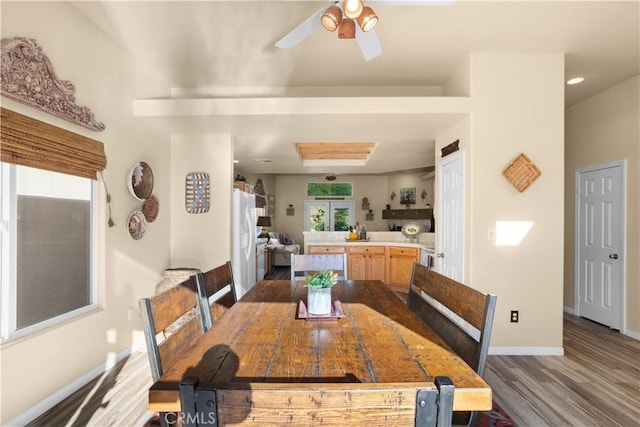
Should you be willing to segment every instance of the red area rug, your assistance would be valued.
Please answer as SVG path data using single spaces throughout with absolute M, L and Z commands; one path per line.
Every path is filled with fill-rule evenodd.
M 503 408 L 498 405 L 494 400 L 492 404 L 492 411 L 478 412 L 476 414 L 476 421 L 474 424 L 475 427 L 511 427 L 515 426 L 515 424 L 509 415 L 505 412 Z

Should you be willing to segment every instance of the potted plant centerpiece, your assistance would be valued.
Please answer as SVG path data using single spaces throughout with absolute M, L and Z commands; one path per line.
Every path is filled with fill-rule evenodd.
M 309 313 L 315 315 L 327 315 L 331 314 L 332 303 L 331 298 L 331 289 L 337 282 L 337 274 L 329 270 L 322 270 L 306 278 L 306 283 L 308 290 L 308 297 L 307 301 Z

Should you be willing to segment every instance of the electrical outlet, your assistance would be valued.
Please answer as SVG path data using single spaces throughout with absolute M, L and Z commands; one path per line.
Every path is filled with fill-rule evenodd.
M 512 310 L 510 313 L 510 321 L 513 323 L 517 323 L 519 320 L 519 311 L 515 310 Z

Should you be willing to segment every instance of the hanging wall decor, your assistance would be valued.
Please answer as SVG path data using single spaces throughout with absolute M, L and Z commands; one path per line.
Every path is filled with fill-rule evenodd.
M 292 204 L 289 204 L 289 205 L 286 210 L 286 215 L 289 216 L 294 216 L 295 212 L 295 210 Z
M 159 202 L 156 196 L 152 195 L 144 201 L 142 211 L 148 223 L 149 222 L 154 222 L 158 216 L 159 208 Z
M 522 192 L 527 188 L 541 175 L 541 171 L 538 168 L 525 154 L 522 153 L 508 165 L 503 172 L 504 177 L 520 192 Z
M 192 172 L 187 174 L 185 185 L 185 206 L 188 213 L 196 214 L 209 212 L 210 203 L 210 181 L 209 174 L 205 172 Z
M 457 140 L 441 148 L 441 157 L 444 157 L 454 152 L 459 150 L 459 140 Z
M 127 186 L 131 194 L 140 201 L 143 201 L 150 197 L 152 193 L 154 185 L 154 178 L 152 168 L 145 162 L 137 162 L 131 168 L 127 177 Z
M 9 39 L 1 39 L 1 75 L 0 82 L 2 95 L 85 127 L 95 131 L 101 131 L 105 130 L 105 125 L 96 121 L 93 112 L 87 107 L 76 104 L 75 95 L 75 87 L 72 82 L 58 79 L 54 71 L 53 66 L 47 56 L 43 54 L 35 39 L 18 37 Z
M 144 235 L 146 230 L 147 224 L 145 216 L 141 211 L 136 210 L 131 213 L 128 220 L 128 231 L 131 238 L 135 240 L 140 240 Z
M 370 210 L 369 207 L 369 200 L 367 197 L 363 197 L 362 200 L 361 206 L 362 210 Z
M 401 188 L 400 191 L 400 204 L 407 205 L 416 203 L 416 188 L 414 187 L 409 187 L 405 188 Z
M 256 182 L 255 186 L 254 187 L 254 194 L 256 195 L 255 200 L 255 207 L 258 208 L 264 208 L 266 205 L 266 194 L 265 192 L 263 183 L 261 178 L 259 178 Z

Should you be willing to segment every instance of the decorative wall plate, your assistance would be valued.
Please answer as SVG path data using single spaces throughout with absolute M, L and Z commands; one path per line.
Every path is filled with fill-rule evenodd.
M 420 232 L 421 228 L 420 224 L 414 221 L 410 221 L 412 222 L 408 222 L 403 225 L 401 231 L 404 236 L 408 238 L 413 238 Z
M 159 209 L 159 202 L 156 196 L 152 195 L 146 199 L 143 205 L 142 211 L 145 217 L 148 222 L 154 222 L 157 217 Z
M 188 213 L 204 213 L 208 212 L 210 205 L 210 181 L 209 174 L 205 172 L 192 172 L 187 174 L 185 185 L 185 206 Z
M 131 237 L 135 240 L 140 240 L 144 236 L 146 229 L 146 222 L 145 215 L 140 211 L 133 211 L 129 217 L 128 222 L 128 230 Z
M 154 179 L 151 167 L 146 162 L 138 162 L 131 168 L 127 177 L 127 185 L 132 195 L 139 200 L 145 200 L 151 196 L 154 184 Z

